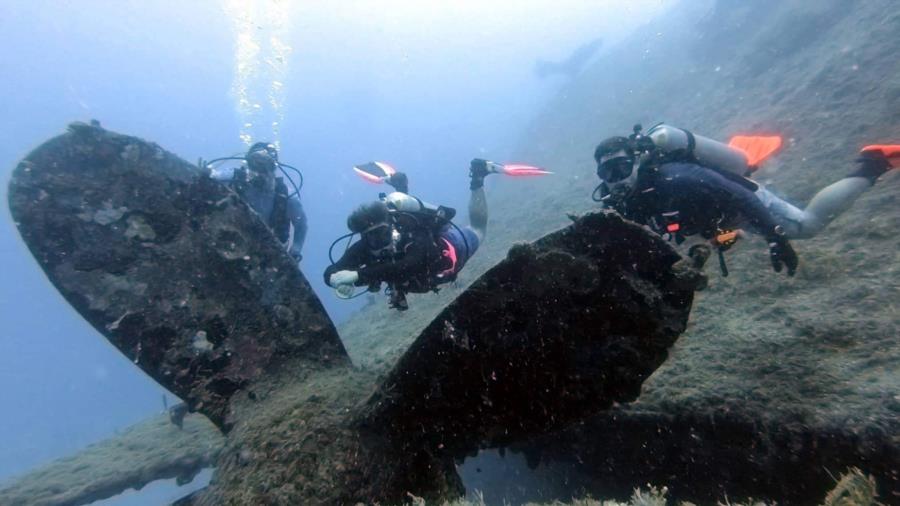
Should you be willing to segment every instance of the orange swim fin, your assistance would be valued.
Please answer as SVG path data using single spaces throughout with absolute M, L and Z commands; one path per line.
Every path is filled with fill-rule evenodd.
M 749 169 L 752 172 L 758 168 L 760 164 L 776 152 L 782 145 L 782 138 L 779 136 L 751 136 L 737 135 L 730 140 L 729 146 L 741 151 L 747 156 Z
M 879 152 L 886 158 L 893 168 L 900 168 L 900 145 L 867 145 L 861 149 L 860 153 L 873 152 Z

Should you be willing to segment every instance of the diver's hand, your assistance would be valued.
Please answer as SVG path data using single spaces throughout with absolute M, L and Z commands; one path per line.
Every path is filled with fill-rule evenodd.
M 349 299 L 353 297 L 355 289 L 354 285 L 350 284 L 343 284 L 339 285 L 335 288 L 335 292 L 338 297 L 342 299 Z
M 786 267 L 788 276 L 794 276 L 798 265 L 798 258 L 794 250 L 788 241 L 783 237 L 771 238 L 769 242 L 770 257 L 774 271 L 780 273 L 784 267 Z
M 198 159 L 197 166 L 199 170 L 201 178 L 207 179 L 212 177 L 212 169 L 208 162 L 206 162 L 202 157 Z
M 332 287 L 337 288 L 342 285 L 350 285 L 352 289 L 354 284 L 359 278 L 358 271 L 342 270 L 334 273 L 329 279 L 329 283 Z

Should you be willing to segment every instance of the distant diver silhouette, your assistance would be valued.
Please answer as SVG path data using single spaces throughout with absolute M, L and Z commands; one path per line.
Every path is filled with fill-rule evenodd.
M 594 55 L 603 43 L 602 39 L 597 38 L 576 48 L 565 60 L 557 62 L 551 62 L 539 60 L 535 63 L 534 72 L 537 77 L 542 78 L 558 74 L 571 78 L 577 75 Z

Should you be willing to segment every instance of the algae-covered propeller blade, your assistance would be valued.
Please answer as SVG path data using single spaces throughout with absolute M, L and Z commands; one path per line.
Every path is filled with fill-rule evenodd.
M 303 276 L 260 218 L 231 190 L 201 173 L 195 166 L 145 141 L 81 123 L 72 125 L 67 133 L 49 140 L 30 153 L 15 170 L 9 186 L 9 205 L 22 237 L 52 283 L 88 322 L 147 374 L 225 428 L 230 398 L 287 364 L 299 371 L 349 362 L 331 321 Z
M 612 213 L 596 213 L 577 219 L 573 224 L 534 243 L 513 247 L 506 259 L 485 273 L 429 324 L 370 400 L 366 423 L 375 430 L 385 432 L 411 450 L 422 449 L 457 459 L 480 448 L 504 445 L 572 423 L 609 407 L 613 403 L 634 400 L 643 381 L 664 361 L 668 349 L 685 328 L 699 272 L 672 268 L 680 256 L 658 237 Z

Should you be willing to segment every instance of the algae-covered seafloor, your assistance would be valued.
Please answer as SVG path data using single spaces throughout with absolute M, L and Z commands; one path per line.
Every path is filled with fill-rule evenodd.
M 108 497 L 130 488 L 139 489 L 151 481 L 158 479 L 175 478 L 181 483 L 189 482 L 203 469 L 213 466 L 224 442 L 222 435 L 204 416 L 190 415 L 185 417 L 181 428 L 172 423 L 167 415 L 160 415 L 126 429 L 116 436 L 88 447 L 75 455 L 57 460 L 46 466 L 31 472 L 0 489 L 0 505 L 42 506 L 72 504 L 85 504 Z
M 834 482 L 833 488 L 821 500 L 810 504 L 818 504 L 822 506 L 879 506 L 875 480 L 857 469 L 853 468 Z M 693 503 L 682 501 L 673 503 L 668 496 L 668 488 L 649 487 L 642 489 L 635 489 L 628 499 L 622 501 L 587 498 L 575 499 L 568 502 L 555 501 L 551 503 L 524 503 L 523 506 L 666 506 L 672 504 L 679 506 L 694 506 Z M 716 504 L 723 506 L 765 506 L 772 503 L 750 499 L 738 502 L 731 502 L 726 498 Z M 483 495 L 475 494 L 475 500 L 463 500 L 447 503 L 442 506 L 486 506 Z M 413 497 L 411 503 L 415 506 L 426 506 L 425 501 Z

